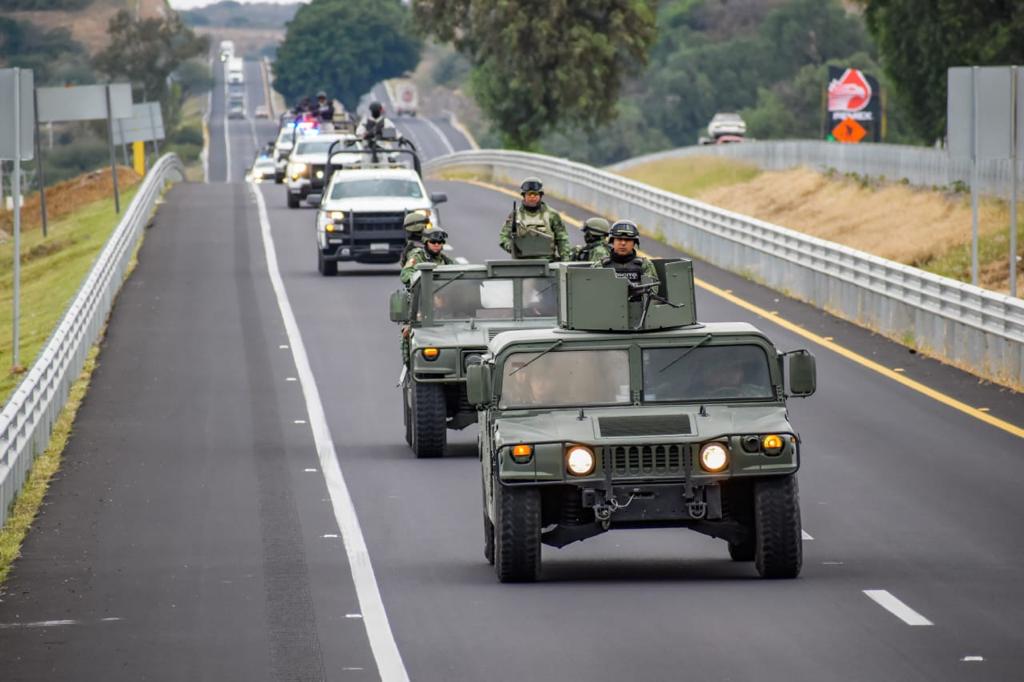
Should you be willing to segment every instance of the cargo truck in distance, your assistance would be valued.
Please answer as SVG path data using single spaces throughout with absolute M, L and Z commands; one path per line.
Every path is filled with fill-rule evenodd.
M 230 57 L 227 62 L 227 83 L 230 85 L 244 83 L 244 62 L 242 58 L 238 57 Z

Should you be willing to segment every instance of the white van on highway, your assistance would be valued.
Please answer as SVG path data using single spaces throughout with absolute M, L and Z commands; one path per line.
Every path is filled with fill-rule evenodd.
M 244 62 L 242 58 L 238 57 L 230 57 L 227 62 L 227 82 L 229 85 L 234 84 L 244 84 Z

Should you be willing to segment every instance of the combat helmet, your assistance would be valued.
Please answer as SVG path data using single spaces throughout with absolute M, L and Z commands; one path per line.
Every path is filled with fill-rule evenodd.
M 591 217 L 586 220 L 581 228 L 581 230 L 585 236 L 594 236 L 601 238 L 608 235 L 610 227 L 609 223 L 606 219 L 599 217 Z
M 424 230 L 421 236 L 421 240 L 425 244 L 429 242 L 435 242 L 446 243 L 448 235 L 443 229 L 433 226 Z
M 638 227 L 635 222 L 628 220 L 619 220 L 612 225 L 608 232 L 608 238 L 609 242 L 615 239 L 626 239 L 633 240 L 636 246 L 639 246 L 640 236 Z
M 543 195 L 543 183 L 539 178 L 530 176 L 524 179 L 522 182 L 520 187 L 521 193 L 532 192 L 537 192 Z
M 418 237 L 427 229 L 430 224 L 429 216 L 424 210 L 410 211 L 405 217 L 403 223 L 404 229 L 409 237 Z

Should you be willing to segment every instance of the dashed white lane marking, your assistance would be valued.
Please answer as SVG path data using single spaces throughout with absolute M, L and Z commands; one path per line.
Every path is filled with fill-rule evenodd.
M 287 377 L 286 380 L 288 382 L 293 382 L 297 381 L 297 378 L 295 377 Z
M 279 349 L 289 349 L 289 346 L 285 344 L 281 344 L 283 345 L 279 345 Z
M 349 619 L 361 619 L 363 618 L 362 614 L 358 613 L 350 613 L 345 615 L 345 617 Z
M 32 628 L 44 628 L 77 625 L 88 625 L 95 622 L 104 623 L 117 622 L 123 620 L 121 617 L 108 617 L 93 621 L 85 621 L 72 619 L 52 620 L 29 622 L 0 623 L 0 630 Z
M 328 539 L 335 539 L 339 537 L 338 534 L 325 534 L 321 537 Z
M 445 134 L 443 132 L 433 121 L 426 117 L 421 118 L 440 139 L 446 149 L 448 154 L 453 154 L 455 150 Z
M 808 533 L 804 530 L 802 530 L 802 540 L 807 541 L 814 540 L 814 538 Z
M 863 590 L 864 594 L 888 611 L 905 622 L 908 626 L 933 626 L 932 622 L 917 612 L 886 590 L 871 589 L 873 590 Z
M 302 425 L 307 423 L 306 420 L 298 419 L 293 421 L 293 423 L 298 425 Z
M 985 659 L 981 656 L 975 656 L 965 656 L 961 658 L 961 662 L 983 662 Z
M 319 470 L 315 468 L 306 468 L 305 467 L 304 472 L 311 473 L 316 472 Z
M 263 246 L 271 282 L 292 348 L 292 352 L 312 426 L 313 437 L 326 485 L 348 558 L 352 577 L 368 637 L 380 677 L 384 682 L 408 682 L 409 677 L 392 631 L 375 576 L 371 560 L 352 499 L 339 463 L 323 406 L 298 325 L 281 277 L 264 197 L 256 183 L 248 183 L 257 203 Z

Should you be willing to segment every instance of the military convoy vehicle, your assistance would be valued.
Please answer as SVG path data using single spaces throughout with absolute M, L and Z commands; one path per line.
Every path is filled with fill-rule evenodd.
M 815 361 L 808 351 L 780 352 L 760 330 L 748 323 L 699 323 L 696 314 L 691 260 L 655 259 L 661 296 L 651 295 L 651 285 L 632 286 L 609 269 L 557 263 L 560 289 L 558 327 L 504 332 L 491 340 L 486 353 L 464 359 L 468 402 L 478 408 L 479 446 L 483 487 L 484 553 L 502 581 L 534 581 L 541 575 L 541 543 L 559 548 L 613 529 L 683 527 L 727 541 L 732 560 L 753 562 L 763 578 L 795 578 L 802 563 L 801 526 L 796 474 L 800 464 L 800 440 L 787 415 L 786 398 L 811 396 L 816 388 Z
M 555 325 L 557 314 L 557 275 L 545 260 L 490 261 L 483 265 L 451 265 L 419 264 L 408 289 L 394 292 L 391 298 L 391 320 L 404 323 L 403 366 L 399 382 L 402 394 L 406 439 L 417 457 L 439 457 L 445 453 L 448 429 L 459 430 L 477 422 L 477 411 L 466 400 L 466 368 L 485 354 L 489 341 L 510 330 L 549 328 Z

